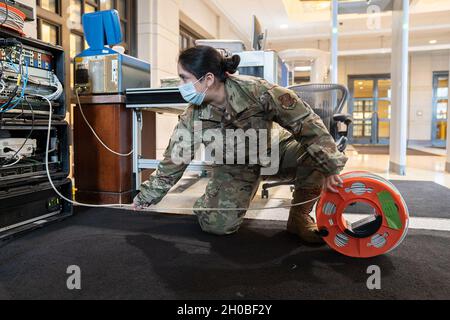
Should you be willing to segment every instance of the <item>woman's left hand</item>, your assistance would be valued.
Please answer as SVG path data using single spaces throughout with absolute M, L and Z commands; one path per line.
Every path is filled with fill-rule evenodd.
M 325 187 L 327 191 L 330 191 L 334 193 L 338 193 L 339 192 L 337 189 L 338 187 L 342 187 L 343 186 L 343 182 L 342 178 L 338 175 L 334 175 L 327 178 L 326 177 L 325 183 Z

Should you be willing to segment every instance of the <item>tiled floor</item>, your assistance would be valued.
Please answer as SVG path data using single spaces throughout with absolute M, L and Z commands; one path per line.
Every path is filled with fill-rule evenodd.
M 390 180 L 432 181 L 446 187 L 450 188 L 450 174 L 445 172 L 445 167 L 446 157 L 437 155 L 435 156 L 408 156 L 407 163 L 407 172 L 406 176 L 401 176 L 388 172 L 389 156 L 385 155 L 360 155 L 350 146 L 347 152 L 349 157 L 349 161 L 344 172 L 360 170 L 369 171 Z M 204 192 L 208 179 L 206 178 L 199 179 L 192 173 L 186 173 L 185 176 L 173 190 L 156 206 L 151 209 L 178 214 L 190 214 L 191 210 L 176 210 L 176 208 L 192 208 L 194 203 Z M 259 208 L 264 207 L 274 207 L 290 204 L 291 194 L 289 186 L 284 186 L 271 189 L 269 199 L 262 199 L 260 189 L 258 192 L 251 206 Z M 245 217 L 249 218 L 287 221 L 288 209 L 272 209 L 270 210 L 259 210 L 249 211 Z M 184 189 L 187 184 L 188 188 L 181 192 L 176 190 Z M 168 208 L 172 210 L 164 210 Z

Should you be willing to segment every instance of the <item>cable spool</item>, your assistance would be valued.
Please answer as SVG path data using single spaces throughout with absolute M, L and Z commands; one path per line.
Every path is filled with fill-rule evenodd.
M 341 176 L 344 182 L 343 187 L 338 189 L 339 193 L 325 192 L 317 205 L 316 213 L 317 219 L 317 224 L 321 234 L 328 245 L 335 250 L 347 256 L 359 258 L 368 258 L 382 255 L 391 251 L 401 244 L 407 234 L 409 222 L 409 213 L 405 202 L 399 191 L 392 183 L 381 177 L 368 172 L 359 171 L 345 174 Z M 363 219 L 356 222 L 350 223 L 344 216 L 346 209 L 356 203 L 362 203 L 371 207 L 371 214 Z
M 6 6 L 4 2 L 0 2 L 0 22 L 2 23 L 1 27 L 11 29 L 17 32 L 22 36 L 25 35 L 23 31 L 26 17 L 25 13 L 18 9 L 14 7 L 8 5 Z

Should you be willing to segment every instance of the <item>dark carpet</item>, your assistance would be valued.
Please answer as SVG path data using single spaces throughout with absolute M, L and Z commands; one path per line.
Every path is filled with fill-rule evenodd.
M 358 152 L 358 154 L 380 155 L 388 155 L 389 153 L 389 146 L 379 146 L 373 145 L 375 146 L 359 145 L 352 145 L 354 149 Z M 407 155 L 412 156 L 438 156 L 438 155 L 418 150 L 408 148 L 407 151 Z
M 450 233 L 425 231 L 411 231 L 404 243 L 392 253 L 372 259 L 360 260 L 345 257 L 325 247 L 316 248 L 305 246 L 284 231 L 284 223 L 261 221 L 247 221 L 238 234 L 225 237 L 212 236 L 201 232 L 194 217 L 148 214 L 102 209 L 78 209 L 78 214 L 64 221 L 36 231 L 5 245 L 0 251 L 0 298 L 7 299 L 446 299 L 450 298 L 450 251 Z M 81 267 L 81 291 L 69 291 L 66 287 L 66 270 L 71 264 Z M 381 290 L 369 291 L 366 286 L 367 268 L 372 265 L 378 265 L 381 269 Z
M 421 217 L 444 218 L 450 219 L 450 189 L 433 182 L 421 181 L 406 181 L 394 180 L 396 181 L 391 181 L 398 189 L 402 195 L 408 207 L 409 213 L 411 217 Z M 347 213 L 369 213 L 370 208 L 357 204 L 348 208 Z

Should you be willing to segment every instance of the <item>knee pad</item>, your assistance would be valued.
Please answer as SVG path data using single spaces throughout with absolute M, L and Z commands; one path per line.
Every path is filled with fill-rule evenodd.
M 230 217 L 222 218 L 224 217 L 217 218 L 217 213 L 213 212 L 207 213 L 198 211 L 194 213 L 196 213 L 200 227 L 204 232 L 216 235 L 229 235 L 237 232 L 242 222 L 240 218 L 237 222 L 235 218 Z

